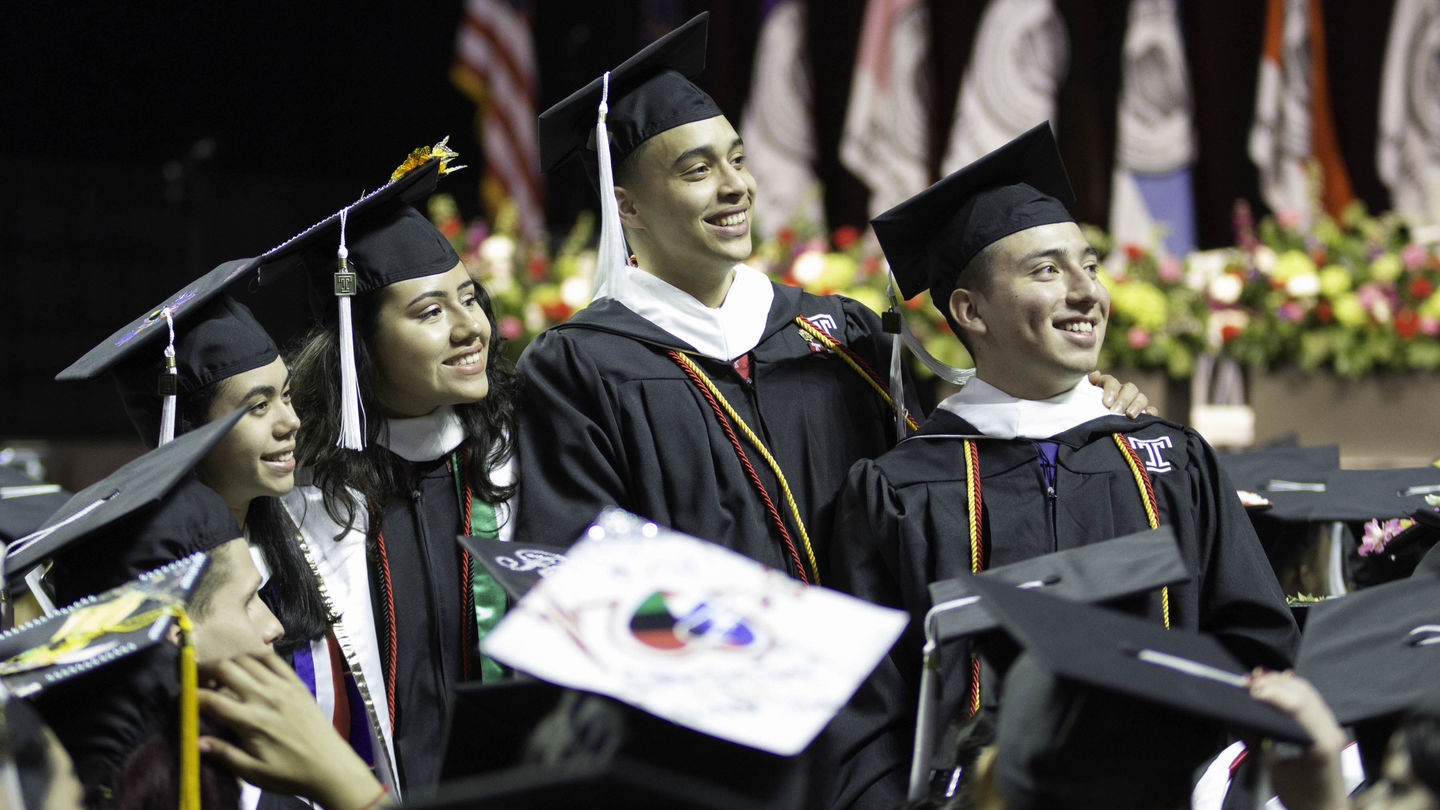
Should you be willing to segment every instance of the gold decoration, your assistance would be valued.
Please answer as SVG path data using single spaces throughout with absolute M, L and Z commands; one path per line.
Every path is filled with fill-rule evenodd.
M 420 147 L 412 151 L 404 162 L 392 172 L 389 182 L 393 183 L 432 160 L 436 159 L 440 161 L 439 175 L 443 176 L 467 167 L 463 165 L 449 166 L 448 162 L 458 157 L 458 153 L 448 147 L 448 135 L 439 142 L 433 146 Z

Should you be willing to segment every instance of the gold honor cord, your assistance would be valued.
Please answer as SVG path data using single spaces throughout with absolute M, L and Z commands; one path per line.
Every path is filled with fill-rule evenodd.
M 1111 435 L 1128 464 L 1141 495 L 1144 505 L 1148 524 L 1152 530 L 1158 527 L 1158 511 L 1150 479 L 1133 448 L 1126 437 L 1117 432 Z M 1162 615 L 1165 628 L 1170 629 L 1170 610 L 1168 590 L 1168 586 L 1162 588 Z
M 84 648 L 102 635 L 132 632 L 143 629 L 164 616 L 174 616 L 181 635 L 180 664 L 179 753 L 180 777 L 179 810 L 200 810 L 198 731 L 198 681 L 193 640 L 193 624 L 184 607 L 173 605 L 129 617 L 117 623 L 76 632 L 20 654 L 0 665 L 0 672 L 11 673 L 59 664 L 66 656 Z
M 903 405 L 897 406 L 887 387 L 880 382 L 873 371 L 863 366 L 850 349 L 837 342 L 822 329 L 802 316 L 796 316 L 795 321 L 801 329 L 813 337 L 833 353 L 840 357 L 849 367 L 862 377 L 893 410 L 899 410 Z M 906 411 L 905 418 L 907 425 L 912 432 L 918 429 L 918 422 Z
M 702 383 L 714 399 L 739 428 L 742 433 L 759 452 L 776 477 L 796 525 L 809 566 L 813 584 L 820 584 L 818 566 L 808 534 L 789 485 L 779 465 L 761 440 L 733 408 L 713 382 L 687 355 L 673 350 L 670 355 L 688 371 L 692 377 Z

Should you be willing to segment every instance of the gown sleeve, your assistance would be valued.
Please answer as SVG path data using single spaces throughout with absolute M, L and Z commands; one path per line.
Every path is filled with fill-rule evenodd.
M 624 505 L 626 473 L 620 456 L 615 401 L 591 356 L 563 333 L 552 331 L 541 335 L 529 346 L 519 361 L 520 393 L 518 408 L 520 469 L 519 504 L 515 536 L 517 541 L 566 547 L 573 543 L 603 507 L 614 504 Z

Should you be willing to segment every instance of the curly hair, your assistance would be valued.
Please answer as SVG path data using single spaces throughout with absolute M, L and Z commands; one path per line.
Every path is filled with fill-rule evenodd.
M 340 526 L 351 527 L 366 504 L 381 506 L 395 493 L 409 488 L 409 465 L 389 453 L 379 442 L 387 428 L 376 392 L 381 381 L 371 345 L 378 326 L 378 290 L 357 295 L 353 300 L 356 329 L 355 359 L 362 411 L 372 416 L 365 421 L 365 450 L 357 452 L 336 446 L 340 432 L 339 339 L 334 325 L 318 325 L 302 338 L 292 364 L 292 394 L 304 426 L 299 433 L 296 454 L 300 464 L 310 469 L 313 484 L 320 489 L 328 515 Z M 488 394 L 480 401 L 454 406 L 473 448 L 486 448 L 482 463 L 469 466 L 469 483 L 474 492 L 490 504 L 499 504 L 513 496 L 515 485 L 498 486 L 490 479 L 489 471 L 507 462 L 514 454 L 516 378 L 513 362 L 505 355 L 489 293 L 477 282 L 475 292 L 491 328 L 487 356 Z M 351 494 L 352 489 L 360 495 L 358 502 Z

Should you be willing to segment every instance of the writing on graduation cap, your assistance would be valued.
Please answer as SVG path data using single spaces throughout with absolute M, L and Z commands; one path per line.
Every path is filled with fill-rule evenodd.
M 1171 471 L 1174 467 L 1161 453 L 1161 449 L 1168 449 L 1173 447 L 1172 439 L 1168 435 L 1153 439 L 1131 439 L 1131 444 L 1136 450 L 1144 455 L 1146 468 L 1148 472 L 1162 473 Z

